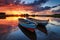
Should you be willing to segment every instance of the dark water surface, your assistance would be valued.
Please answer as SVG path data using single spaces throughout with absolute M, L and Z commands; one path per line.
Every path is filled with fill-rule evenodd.
M 18 18 L 16 17 L 9 17 L 5 19 L 0 19 L 0 40 L 31 40 L 29 38 L 25 36 L 23 32 L 21 31 L 17 25 L 18 25 Z M 39 20 L 45 20 L 49 19 L 50 21 L 46 26 L 46 27 L 48 31 L 48 35 L 47 35 L 42 32 L 38 30 L 35 30 L 35 31 L 37 35 L 37 40 L 60 40 L 60 18 L 56 18 L 48 17 L 31 17 Z M 51 22 L 53 23 L 50 23 Z

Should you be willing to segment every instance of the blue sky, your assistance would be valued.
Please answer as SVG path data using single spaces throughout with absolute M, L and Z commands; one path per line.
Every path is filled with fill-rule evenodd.
M 60 4 L 60 0 L 49 0 L 44 4 L 42 5 L 43 7 L 47 6 L 51 6 L 49 7 L 54 6 Z M 34 1 L 35 0 L 21 0 L 24 1 L 27 3 L 30 3 Z
M 45 1 L 47 2 L 42 5 L 43 7 L 48 6 L 54 6 L 60 4 L 60 0 L 50 0 L 46 1 L 48 0 L 43 0 L 43 3 Z M 25 1 L 25 4 L 32 3 L 36 0 L 20 0 L 23 2 Z M 0 0 L 0 1 L 4 1 L 7 2 L 5 0 Z M 9 3 L 11 0 L 8 0 Z M 16 1 L 18 0 L 14 0 Z
M 60 0 L 50 0 L 46 2 L 43 6 L 50 6 L 50 7 L 60 4 Z
M 21 2 L 25 1 L 26 4 L 31 3 L 35 0 L 21 0 L 23 1 Z

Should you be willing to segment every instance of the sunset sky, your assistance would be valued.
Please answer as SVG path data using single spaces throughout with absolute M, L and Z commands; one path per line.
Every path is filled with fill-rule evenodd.
M 56 13 L 56 14 L 60 14 L 60 0 L 0 0 L 0 12 L 6 12 L 7 14 L 22 14 L 22 13 L 25 14 L 25 13 L 28 13 L 28 14 L 36 14 L 36 15 L 40 14 L 40 15 L 50 15 L 50 14 L 55 14 Z M 10 5 L 10 4 L 13 4 L 13 5 Z M 8 6 L 9 5 L 9 6 Z

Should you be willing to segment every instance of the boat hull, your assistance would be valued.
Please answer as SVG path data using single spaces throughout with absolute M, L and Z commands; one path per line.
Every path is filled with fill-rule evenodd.
M 46 34 L 48 34 L 47 32 L 46 25 L 48 24 L 43 25 L 42 23 L 38 23 L 37 28 L 39 30 Z
M 21 30 L 26 36 L 32 40 L 36 40 L 37 37 L 36 36 L 35 30 L 33 29 L 26 28 L 19 24 L 20 25 L 18 25 Z M 32 30 L 34 31 L 31 31 Z

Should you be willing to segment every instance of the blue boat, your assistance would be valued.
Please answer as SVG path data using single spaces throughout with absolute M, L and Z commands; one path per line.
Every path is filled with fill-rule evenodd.
M 37 39 L 35 31 L 35 29 L 37 29 L 41 31 L 46 34 L 47 34 L 47 30 L 45 26 L 48 24 L 44 25 L 41 23 L 37 23 L 32 21 L 28 19 L 25 19 L 19 18 L 19 22 L 18 26 L 25 35 L 32 40 L 36 40 Z
M 26 28 L 36 28 L 36 24 L 32 21 L 27 19 L 19 19 L 19 24 Z

